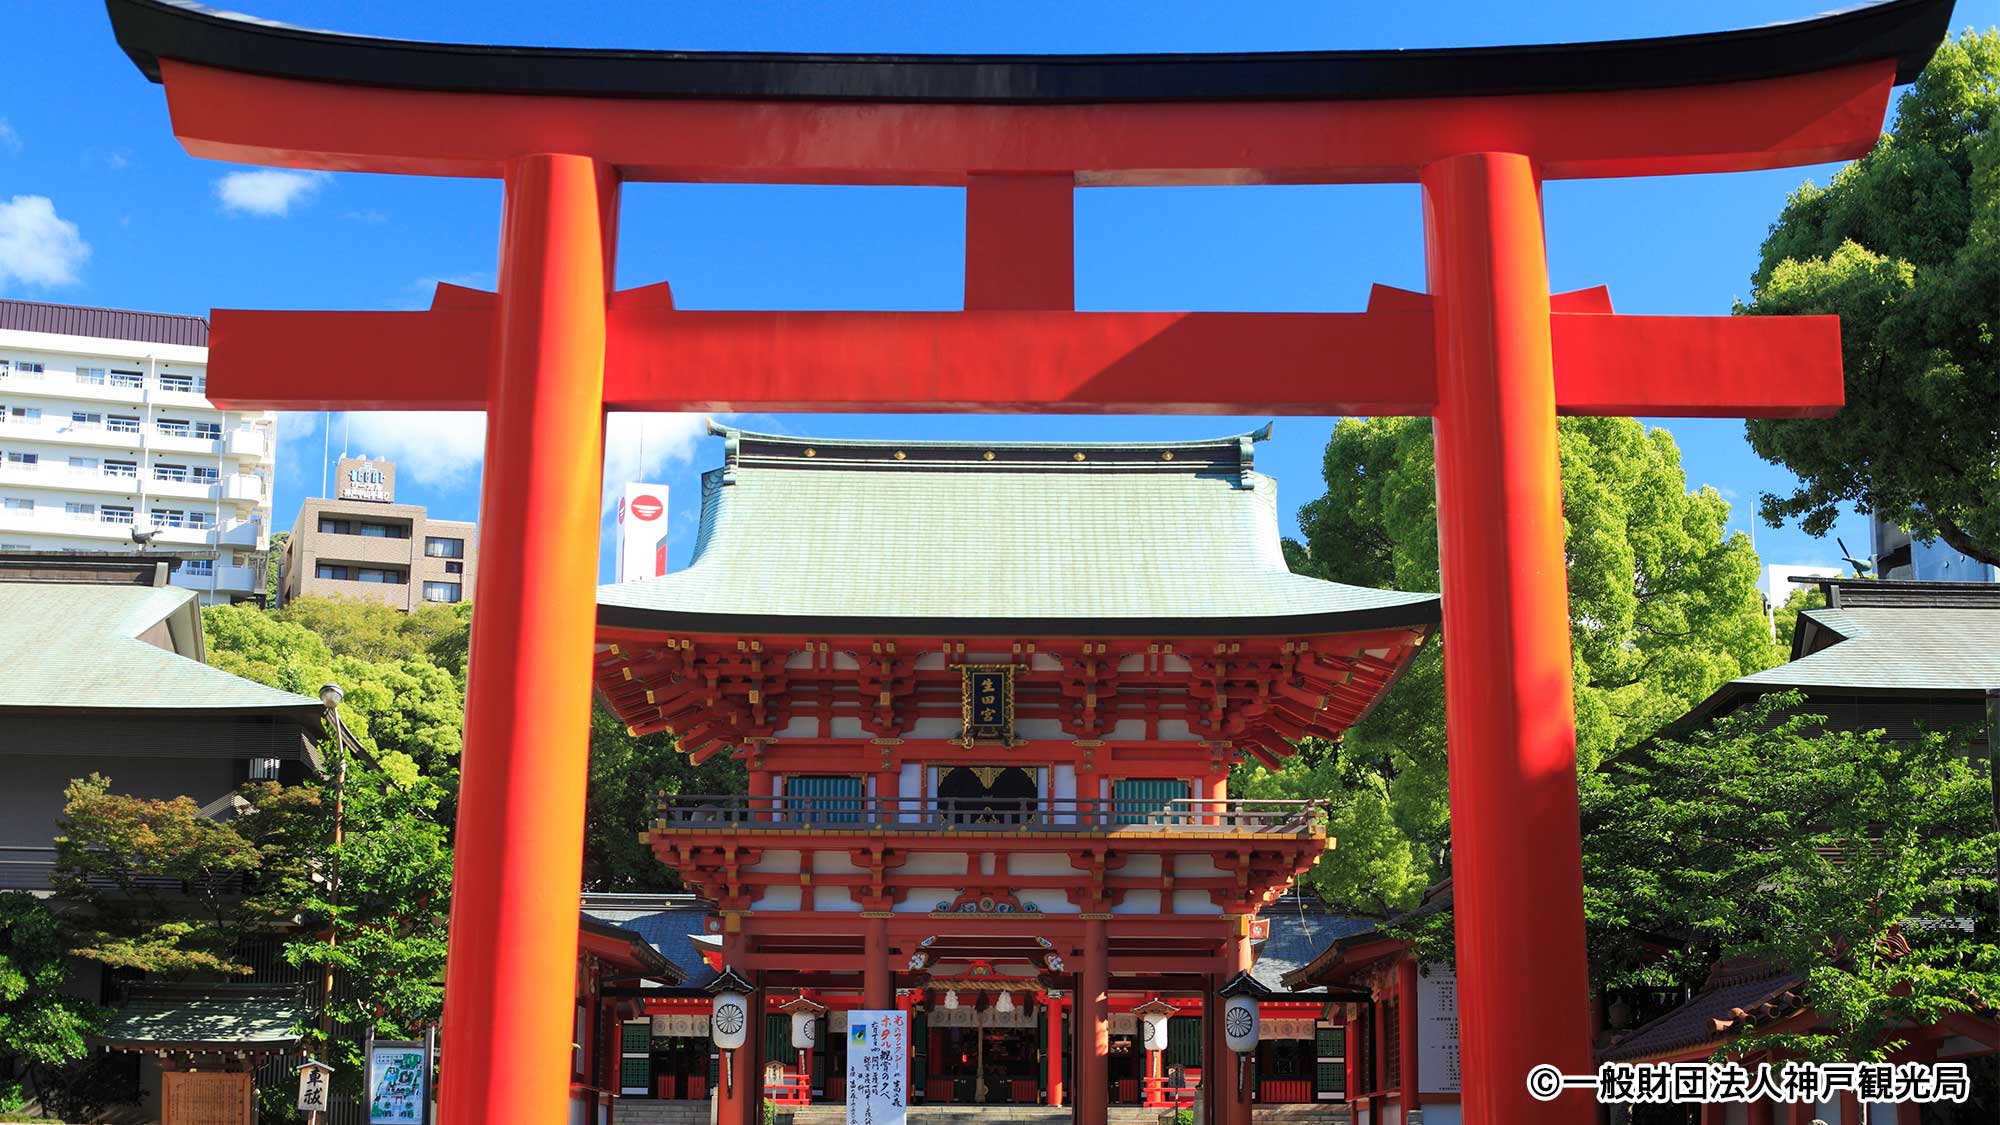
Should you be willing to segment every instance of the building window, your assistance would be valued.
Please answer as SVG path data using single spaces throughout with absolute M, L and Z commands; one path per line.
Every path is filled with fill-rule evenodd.
M 184 393 L 197 393 L 204 389 L 200 381 L 191 375 L 162 373 L 159 378 L 160 386 L 163 391 L 170 391 Z
M 187 513 L 187 526 L 191 528 L 204 529 L 214 526 L 213 515 L 208 512 L 196 510 Z
M 76 369 L 76 379 L 78 383 L 89 385 L 104 385 L 107 381 L 107 373 L 104 368 L 84 366 Z
M 182 465 L 155 464 L 153 471 L 153 478 L 158 481 L 179 482 L 186 482 L 189 476 L 187 467 Z
M 12 361 L 12 374 L 38 375 L 43 373 L 45 369 L 43 363 L 22 361 Z M 7 370 L 7 361 L 0 361 L 0 373 Z
M 39 454 L 16 451 L 8 451 L 5 456 L 6 462 L 10 464 L 29 465 L 37 465 L 39 461 Z
M 436 581 L 427 581 L 423 583 L 422 592 L 424 600 L 434 602 L 457 602 L 461 600 L 462 587 L 460 583 Z
M 248 780 L 279 780 L 282 763 L 280 758 L 252 758 L 248 765 Z
M 71 424 L 73 428 L 90 429 L 102 428 L 104 421 L 104 417 L 101 413 L 78 410 L 71 413 Z
M 6 409 L 5 413 L 10 418 L 17 421 L 36 422 L 42 418 L 42 409 L 38 407 L 15 406 Z
M 110 431 L 135 434 L 140 432 L 140 420 L 135 416 L 126 416 L 113 415 L 106 417 L 105 428 Z
M 195 437 L 211 440 L 220 440 L 222 436 L 222 428 L 220 422 L 206 422 L 198 421 L 193 423 L 192 429 Z
M 347 580 L 350 572 L 346 566 L 321 563 L 316 565 L 316 577 L 320 579 L 339 580 Z
M 407 578 L 403 571 L 387 568 L 376 568 L 362 567 L 355 571 L 355 579 L 362 582 L 389 584 L 407 584 Z
M 134 523 L 134 509 L 129 506 L 104 505 L 100 510 L 100 522 L 129 525 Z
M 175 565 L 175 572 L 201 576 L 211 576 L 214 572 L 214 559 L 195 559 L 193 560 L 183 560 Z
M 31 499 L 9 497 L 4 499 L 4 510 L 33 512 L 35 506 L 35 501 Z
M 138 371 L 113 369 L 109 374 L 109 386 L 131 389 L 138 389 L 143 387 L 143 373 Z
M 181 419 L 161 419 L 155 423 L 155 429 L 160 433 L 167 436 L 188 437 L 192 436 L 192 428 L 189 421 Z
M 137 479 L 137 463 L 133 461 L 106 460 L 102 470 L 105 476 Z
M 74 472 L 93 473 L 99 471 L 99 462 L 95 457 L 73 456 L 68 457 L 68 466 Z
M 321 516 L 318 522 L 318 531 L 323 534 L 351 534 L 351 526 L 348 521 Z
M 65 512 L 68 516 L 93 520 L 97 519 L 97 509 L 94 503 L 65 502 Z
M 171 528 L 180 528 L 186 525 L 187 513 L 181 510 L 156 508 L 151 510 L 150 515 L 152 521 L 156 526 Z
M 189 469 L 190 478 L 196 481 L 201 481 L 213 483 L 220 479 L 217 468 L 198 466 L 194 466 Z
M 406 525 L 360 522 L 355 525 L 355 533 L 367 537 L 401 539 L 409 539 L 411 534 L 410 528 Z
M 425 554 L 429 557 L 451 559 L 463 559 L 464 540 L 460 538 L 430 536 L 425 538 Z
M 463 573 L 463 563 L 458 561 L 448 561 L 444 563 L 444 569 L 446 573 L 457 575 Z

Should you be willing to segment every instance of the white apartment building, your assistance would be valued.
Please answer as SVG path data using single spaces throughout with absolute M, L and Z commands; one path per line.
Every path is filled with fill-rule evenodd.
M 275 413 L 218 410 L 206 397 L 208 322 L 201 318 L 0 299 L 0 552 L 135 550 L 178 557 L 170 582 L 199 592 L 205 604 L 243 600 L 263 592 L 271 522 L 276 446 Z

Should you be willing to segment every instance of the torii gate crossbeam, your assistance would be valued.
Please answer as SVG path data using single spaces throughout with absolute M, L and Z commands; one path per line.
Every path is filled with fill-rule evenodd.
M 1482 1123 L 1593 1121 L 1588 1100 L 1532 1101 L 1524 1077 L 1540 1062 L 1577 1074 L 1591 1067 L 1556 419 L 1559 412 L 1774 416 L 1828 413 L 1840 403 L 1838 328 L 1832 319 L 1616 317 L 1604 293 L 1549 294 L 1539 191 L 1544 179 L 1751 170 L 1859 157 L 1876 141 L 1892 84 L 1912 79 L 1943 35 L 1951 0 L 1898 0 L 1793 24 L 1678 38 L 1539 47 L 1263 55 L 934 57 L 704 54 L 433 45 L 304 31 L 154 0 L 106 0 L 121 46 L 166 90 L 176 135 L 194 156 L 300 168 L 505 178 L 499 294 L 442 288 L 428 313 L 216 313 L 209 390 L 224 405 L 280 409 L 486 408 L 489 422 L 445 1021 L 444 1122 L 556 1121 L 565 1110 L 586 760 L 603 413 L 607 409 L 915 410 L 1424 414 L 1436 420 L 1465 1120 Z M 1430 294 L 1379 290 L 1361 315 L 1073 312 L 1071 191 L 1080 185 L 1419 182 L 1423 191 Z M 630 180 L 963 185 L 968 191 L 965 313 L 713 313 L 674 310 L 665 286 L 611 293 L 619 182 Z M 1102 1043 L 1078 1058 L 1078 1120 L 1105 1119 Z M 721 1120 L 754 1123 L 760 1100 L 749 1088 L 722 1099 Z M 1216 1090 L 1214 1120 L 1248 1123 L 1246 1097 Z M 390 362 L 335 366 L 360 347 Z

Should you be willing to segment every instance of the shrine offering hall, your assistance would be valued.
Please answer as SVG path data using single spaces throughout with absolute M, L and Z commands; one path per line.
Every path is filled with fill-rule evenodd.
M 717 906 L 712 962 L 740 976 L 771 1018 L 802 997 L 825 1008 L 822 1057 L 792 1051 L 782 1018 L 736 1053 L 735 1074 L 757 1076 L 780 1101 L 843 1100 L 840 1047 L 846 1011 L 903 1008 L 911 1013 L 909 1097 L 923 1103 L 1076 1104 L 1082 1120 L 1111 1103 L 1184 1104 L 1203 1072 L 1238 1083 L 1215 997 L 1253 963 L 1263 910 L 1334 845 L 1315 802 L 1230 799 L 1228 773 L 1245 760 L 1275 767 L 1302 737 L 1336 738 L 1378 701 L 1439 620 L 1436 596 L 1355 588 L 1290 573 L 1281 550 L 1274 481 L 1253 471 L 1254 434 L 1211 441 L 1147 444 L 980 444 L 802 439 L 725 430 L 726 462 L 703 477 L 700 532 L 691 565 L 664 577 L 601 588 L 595 681 L 635 734 L 670 731 L 695 762 L 733 754 L 748 768 L 748 794 L 668 796 L 645 837 L 661 861 Z M 1265 997 L 1265 1033 L 1242 1078 L 1263 1101 L 1311 1101 L 1324 996 Z M 650 1093 L 701 1098 L 710 1085 L 703 995 L 648 998 L 648 1016 L 684 1017 L 688 1057 Z M 1168 1051 L 1147 1051 L 1128 1037 L 1165 1004 Z

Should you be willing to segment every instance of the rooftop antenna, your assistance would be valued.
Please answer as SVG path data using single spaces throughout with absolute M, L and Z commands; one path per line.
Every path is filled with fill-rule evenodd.
M 1842 557 L 1850 566 L 1857 577 L 1866 577 L 1873 568 L 1873 560 L 1865 561 L 1854 557 L 1846 547 L 1843 540 L 1837 536 L 1835 541 L 1839 547 Z
M 323 433 L 322 482 L 322 498 L 326 498 L 328 494 L 328 467 L 330 460 L 330 411 L 323 411 L 322 427 Z

